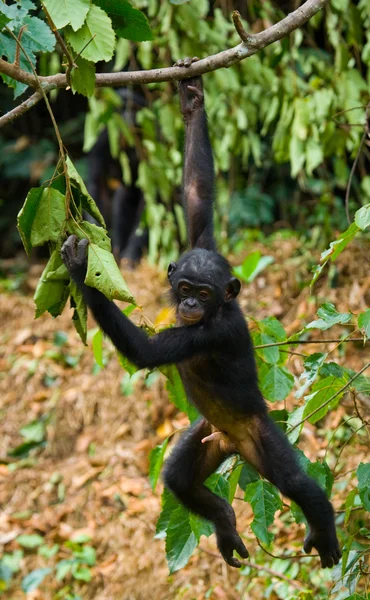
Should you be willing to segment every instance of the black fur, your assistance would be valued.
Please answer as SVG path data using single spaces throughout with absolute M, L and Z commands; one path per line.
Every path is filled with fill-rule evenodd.
M 235 568 L 242 565 L 233 555 L 234 549 L 244 558 L 249 554 L 236 530 L 235 514 L 231 506 L 204 486 L 204 481 L 230 453 L 237 452 L 252 464 L 284 494 L 296 502 L 302 508 L 311 530 L 304 546 L 308 552 L 314 547 L 319 551 L 322 565 L 330 567 L 337 563 L 341 555 L 335 531 L 333 510 L 324 493 L 315 482 L 303 473 L 285 436 L 268 416 L 266 405 L 259 389 L 253 349 L 246 321 L 236 300 L 241 285 L 233 276 L 228 262 L 216 252 L 212 221 L 213 163 L 205 113 L 201 77 L 181 82 L 179 86 L 181 107 L 186 129 L 184 182 L 184 196 L 191 250 L 169 266 L 168 274 L 171 287 L 171 297 L 178 310 L 178 327 L 166 330 L 150 338 L 126 318 L 117 307 L 98 291 L 85 285 L 86 261 L 84 240 L 77 245 L 77 237 L 71 236 L 62 248 L 63 259 L 73 278 L 83 291 L 84 297 L 98 323 L 120 352 L 139 367 L 153 367 L 173 363 L 177 365 L 189 399 L 196 405 L 204 418 L 190 429 L 173 451 L 165 466 L 164 482 L 189 509 L 214 523 L 219 549 L 226 562 Z M 202 444 L 203 439 L 211 435 L 210 439 Z

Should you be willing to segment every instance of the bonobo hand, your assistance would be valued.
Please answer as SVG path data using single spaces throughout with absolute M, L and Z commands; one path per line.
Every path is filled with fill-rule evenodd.
M 181 111 L 184 117 L 188 119 L 192 114 L 202 109 L 204 105 L 204 98 L 202 80 L 201 76 L 194 77 L 191 77 L 187 79 L 179 81 L 179 91 Z M 174 66 L 183 67 L 189 67 L 193 63 L 199 61 L 198 57 L 194 57 L 192 58 L 187 58 L 179 60 Z
M 316 548 L 320 556 L 322 568 L 328 567 L 331 568 L 338 563 L 342 555 L 338 542 L 335 531 L 317 531 L 311 528 L 304 542 L 304 550 L 306 553 L 310 553 L 313 547 Z
M 238 554 L 244 558 L 248 558 L 249 553 L 235 528 L 228 527 L 224 529 L 217 527 L 216 530 L 217 544 L 220 552 L 227 563 L 231 566 L 239 569 L 243 564 L 233 555 L 234 550 L 238 552 Z
M 86 250 L 89 242 L 86 238 L 79 241 L 76 235 L 70 235 L 62 247 L 61 252 L 62 260 L 73 278 L 74 279 L 83 282 L 86 276 L 87 264 L 87 259 Z

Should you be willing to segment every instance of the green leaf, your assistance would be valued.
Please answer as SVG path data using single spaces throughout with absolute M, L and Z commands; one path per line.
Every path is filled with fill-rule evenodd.
M 358 327 L 363 331 L 367 338 L 370 338 L 370 309 L 367 309 L 365 312 L 361 313 L 358 317 Z
M 245 500 L 251 503 L 254 515 L 254 518 L 251 527 L 256 536 L 264 543 L 269 545 L 273 539 L 273 535 L 268 531 L 268 527 L 273 523 L 276 511 L 282 508 L 282 501 L 277 489 L 271 483 L 261 479 L 247 485 L 245 492 Z
M 294 383 L 294 377 L 286 368 L 277 365 L 263 364 L 262 365 L 259 370 L 260 389 L 264 397 L 268 400 L 272 402 L 285 399 L 288 395 L 293 387 Z
M 27 442 L 40 442 L 44 439 L 45 435 L 46 427 L 45 419 L 38 419 L 32 421 L 26 425 L 20 428 L 20 432 Z
M 312 175 L 313 170 L 317 168 L 323 161 L 324 158 L 322 146 L 317 141 L 312 138 L 308 138 L 305 148 L 306 158 L 306 170 L 309 175 Z
M 202 535 L 208 537 L 214 533 L 215 529 L 212 522 L 209 521 L 198 516 L 193 513 L 189 513 L 189 520 L 191 528 L 193 532 L 196 537 L 198 543 Z
M 122 368 L 126 370 L 130 376 L 134 375 L 136 373 L 140 370 L 137 366 L 130 361 L 124 356 L 120 353 L 118 352 L 117 354 L 119 362 Z
M 94 243 L 103 249 L 111 253 L 111 242 L 109 237 L 105 228 L 94 224 L 87 221 L 83 221 L 77 222 L 73 219 L 69 219 L 66 224 L 67 230 L 70 234 L 75 234 L 80 240 L 84 238 L 88 239 L 90 243 Z
M 229 499 L 230 495 L 230 485 L 228 479 L 218 472 L 216 472 L 208 477 L 205 483 L 206 486 L 217 495 L 227 500 Z
M 52 568 L 43 568 L 41 569 L 37 569 L 32 571 L 22 579 L 21 587 L 24 592 L 28 593 L 38 588 L 48 574 L 52 572 Z
M 32 188 L 28 193 L 22 208 L 18 214 L 17 219 L 17 227 L 27 254 L 29 255 L 32 249 L 31 238 L 32 225 L 40 203 L 44 189 L 44 187 L 40 187 L 38 188 Z
M 303 365 L 305 369 L 299 378 L 299 382 L 304 382 L 295 394 L 296 398 L 302 397 L 305 392 L 310 386 L 316 378 L 327 357 L 327 353 L 315 353 L 305 358 Z
M 169 367 L 159 369 L 167 376 L 166 389 L 168 392 L 170 401 L 181 411 L 186 413 L 189 418 L 190 422 L 192 422 L 198 418 L 199 414 L 196 408 L 189 402 L 183 386 L 183 384 L 176 366 L 172 365 Z
M 195 535 L 191 528 L 188 512 L 181 504 L 171 515 L 167 529 L 166 544 L 166 553 L 170 574 L 171 574 L 185 566 L 188 562 L 190 557 L 197 545 L 197 540 Z
M 92 339 L 92 345 L 94 358 L 97 364 L 102 368 L 104 368 L 103 357 L 103 333 L 101 329 L 98 329 L 94 335 Z
M 370 512 L 370 463 L 360 463 L 360 465 L 358 466 L 356 474 L 359 482 L 358 487 L 362 503 L 365 509 Z
M 322 271 L 325 266 L 329 260 L 335 261 L 336 259 L 351 241 L 359 230 L 359 227 L 354 223 L 352 223 L 349 228 L 338 237 L 338 239 L 330 243 L 329 248 L 321 254 L 320 261 L 321 264 L 317 266 L 313 269 L 314 274 L 313 278 L 311 282 L 311 286 L 316 282 Z
M 318 410 L 308 421 L 313 424 L 324 417 L 324 416 L 338 404 L 344 393 L 344 391 L 338 394 L 329 404 L 325 404 L 331 396 L 333 396 L 348 382 L 349 378 L 348 376 L 338 378 L 334 376 L 329 376 L 320 381 L 313 386 L 313 393 L 306 397 L 306 402 L 303 414 L 303 418 L 307 417 L 312 411 Z
M 260 333 L 254 332 L 252 333 L 253 341 L 255 346 L 257 345 L 272 344 L 276 342 L 285 341 L 286 339 L 286 334 L 284 329 L 280 322 L 275 317 L 270 317 L 256 322 Z M 279 346 L 273 346 L 269 348 L 257 349 L 256 350 L 257 355 L 264 361 L 271 364 L 276 364 L 280 358 Z
M 97 222 L 101 224 L 104 229 L 106 229 L 105 221 L 98 208 L 95 202 L 91 196 L 88 192 L 86 187 L 81 177 L 77 171 L 68 155 L 66 161 L 68 174 L 70 178 L 75 184 L 81 194 L 82 204 L 83 209 L 93 217 Z
M 242 467 L 242 468 L 239 479 L 239 486 L 245 491 L 247 485 L 260 479 L 260 476 L 257 470 L 252 466 L 247 463 L 245 463 Z
M 261 252 L 257 251 L 248 255 L 241 265 L 234 268 L 234 273 L 244 281 L 248 283 L 253 281 L 268 265 L 275 261 L 272 256 L 261 256 Z
M 44 538 L 41 536 L 37 534 L 29 534 L 31 535 L 21 534 L 23 535 L 19 535 L 16 539 L 17 543 L 26 548 L 31 549 L 37 548 L 39 546 L 44 543 Z
M 59 30 L 69 24 L 71 25 L 74 31 L 76 31 L 81 28 L 83 24 L 90 7 L 90 0 L 44 0 L 44 3 L 54 23 Z
M 76 569 L 72 569 L 72 574 L 75 579 L 87 582 L 91 582 L 92 576 L 91 572 L 89 568 L 78 565 Z
M 134 304 L 135 302 L 133 297 L 129 291 L 115 260 L 111 253 L 101 248 L 95 244 L 89 244 L 88 249 L 88 263 L 87 274 L 85 280 L 86 284 L 99 290 L 110 300 L 116 299 L 128 302 Z
M 56 272 L 61 265 L 62 261 L 58 251 L 56 249 L 52 254 L 40 278 L 35 292 L 34 299 L 36 306 L 36 311 L 35 318 L 37 318 L 46 311 L 47 311 L 54 317 L 58 316 L 62 311 L 66 303 L 68 296 L 68 286 L 66 281 L 60 280 L 48 280 L 49 274 Z
M 169 522 L 172 514 L 180 505 L 179 501 L 176 498 L 167 488 L 164 488 L 161 501 L 162 505 L 162 509 L 161 513 L 157 522 L 155 538 L 158 539 L 162 539 L 166 537 L 166 533 Z
M 152 40 L 153 38 L 147 18 L 141 11 L 136 9 L 126 0 L 94 0 L 94 3 L 104 10 L 108 14 L 112 21 L 113 28 L 119 37 L 138 42 L 143 41 Z
M 81 290 L 77 286 L 75 282 L 71 278 L 69 286 L 69 292 L 71 296 L 71 305 L 74 309 L 74 313 L 72 317 L 73 322 L 77 332 L 79 335 L 83 343 L 86 345 L 87 332 L 87 308 Z
M 367 229 L 370 225 L 370 204 L 367 204 L 357 211 L 355 215 L 355 223 L 359 229 L 363 230 Z
M 37 203 L 36 210 L 31 229 L 31 236 L 30 240 L 32 246 L 40 246 L 49 241 L 57 243 L 66 219 L 66 200 L 65 196 L 55 189 L 51 187 L 47 187 L 42 190 L 40 199 Z
M 162 444 L 157 446 L 150 452 L 149 461 L 149 478 L 150 484 L 154 492 L 156 487 L 162 466 L 166 449 L 168 444 L 168 437 Z
M 314 328 L 322 330 L 326 330 L 337 324 L 344 324 L 351 320 L 353 314 L 349 313 L 338 313 L 332 303 L 325 303 L 318 309 L 317 313 L 320 318 L 321 319 L 313 321 L 306 326 L 306 329 L 310 329 Z
M 0 29 L 3 29 L 11 20 L 12 19 L 6 16 L 6 15 L 2 13 L 2 5 L 0 5 Z
M 111 20 L 101 8 L 92 4 L 87 15 L 83 26 L 77 31 L 73 31 L 72 27 L 66 27 L 65 32 L 66 38 L 76 52 L 81 54 L 84 59 L 95 63 L 101 60 L 108 62 L 112 57 L 115 45 L 115 35 L 112 26 Z
M 77 67 L 72 68 L 71 73 L 71 85 L 73 93 L 79 93 L 87 97 L 90 97 L 94 95 L 95 87 L 95 67 L 94 63 L 87 60 L 79 56 L 75 61 Z

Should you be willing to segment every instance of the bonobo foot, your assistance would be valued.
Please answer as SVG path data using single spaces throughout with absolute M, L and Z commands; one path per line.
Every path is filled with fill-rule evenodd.
M 318 531 L 311 528 L 310 529 L 309 533 L 304 542 L 304 551 L 309 554 L 313 548 L 316 548 L 320 556 L 322 569 L 326 567 L 331 568 L 338 563 L 342 555 L 338 542 L 335 531 Z
M 70 235 L 61 248 L 61 254 L 63 262 L 71 274 L 84 271 L 86 272 L 87 264 L 87 255 L 86 250 L 89 242 L 86 238 L 79 241 L 76 235 Z
M 245 559 L 249 557 L 249 553 L 242 540 L 235 529 L 227 525 L 225 528 L 221 527 L 216 527 L 216 535 L 218 548 L 224 559 L 229 565 L 236 568 L 240 568 L 242 564 L 237 558 L 232 555 L 235 550 L 241 557 Z
M 189 118 L 194 113 L 204 108 L 204 98 L 202 80 L 201 76 L 195 76 L 178 82 L 179 88 L 180 105 L 182 114 L 185 118 Z M 192 58 L 187 58 L 177 61 L 174 66 L 181 67 L 190 67 L 193 63 L 198 61 L 199 57 L 194 57 Z

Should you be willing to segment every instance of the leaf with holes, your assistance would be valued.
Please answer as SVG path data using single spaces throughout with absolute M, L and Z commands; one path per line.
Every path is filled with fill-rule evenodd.
M 88 249 L 88 263 L 87 274 L 85 280 L 86 284 L 99 290 L 110 300 L 116 299 L 125 301 L 134 304 L 135 302 L 133 297 L 129 291 L 118 267 L 112 254 L 96 245 L 97 244 L 89 244 Z

